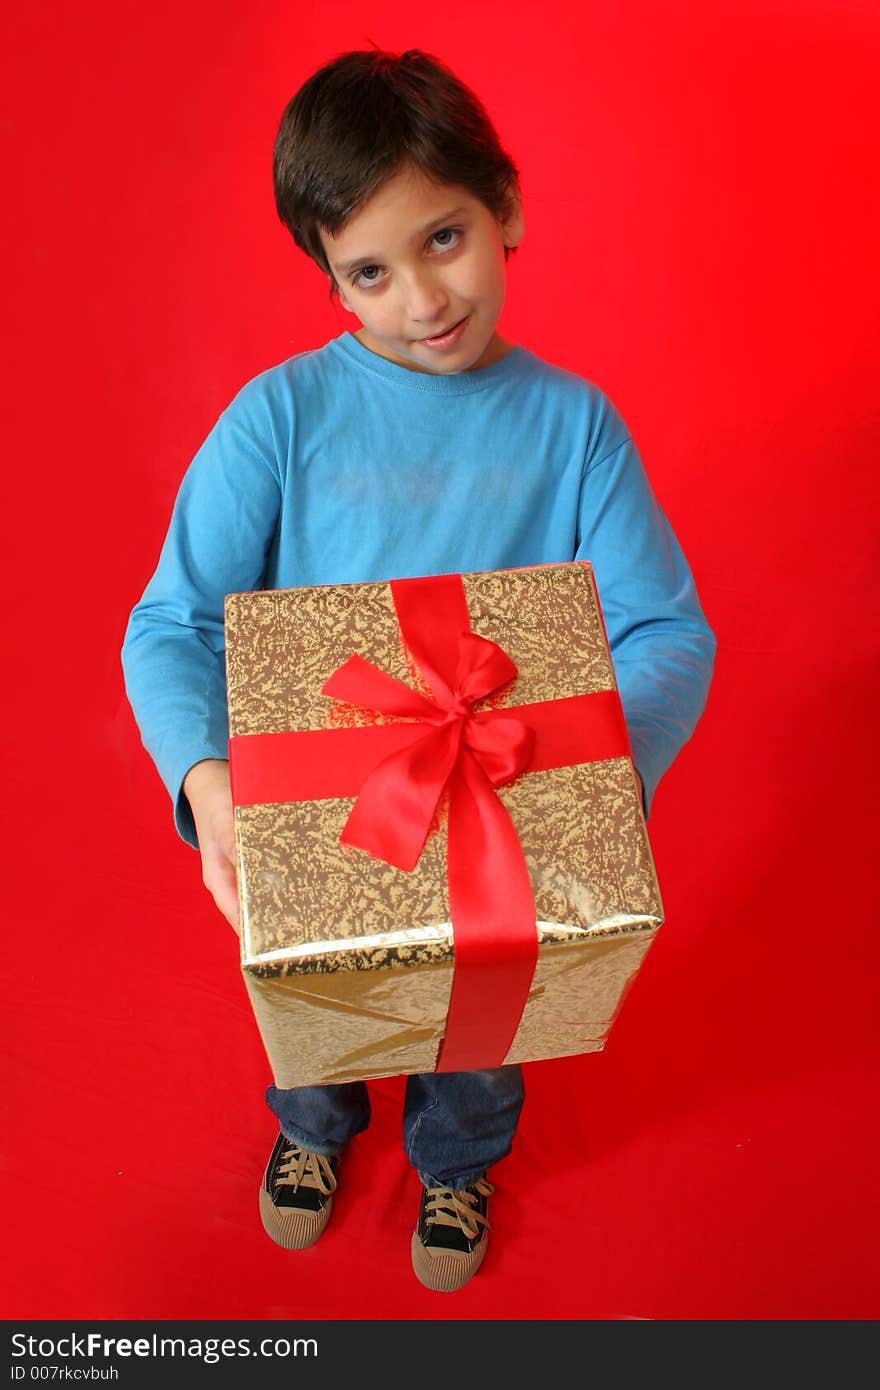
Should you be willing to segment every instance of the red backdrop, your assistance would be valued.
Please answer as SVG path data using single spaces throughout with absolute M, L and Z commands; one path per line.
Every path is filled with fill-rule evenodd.
M 877 10 L 873 0 L 685 0 L 471 7 L 466 30 L 435 9 L 390 1 L 369 29 L 360 4 L 162 3 L 19 8 L 5 56 L 8 309 L 4 621 L 6 928 L 2 1105 L 7 1243 L 3 1316 L 35 1318 L 501 1318 L 804 1319 L 877 1317 L 878 1225 L 870 1101 L 876 1056 L 877 384 Z M 510 265 L 505 335 L 598 382 L 622 409 L 692 566 L 720 651 L 705 719 L 659 788 L 649 826 L 668 919 L 602 1055 L 527 1066 L 528 1097 L 514 1155 L 495 1171 L 494 1240 L 483 1273 L 450 1304 L 414 1282 L 407 1252 L 419 1189 L 400 1149 L 400 1080 L 373 1084 L 374 1126 L 353 1145 L 332 1226 L 314 1251 L 290 1256 L 264 1238 L 255 1196 L 274 1125 L 261 1097 L 269 1073 L 238 974 L 236 940 L 201 887 L 198 857 L 175 836 L 168 802 L 123 696 L 119 651 L 128 614 L 152 572 L 182 472 L 222 408 L 253 374 L 352 325 L 276 219 L 271 188 L 271 143 L 285 101 L 320 62 L 369 42 L 435 51 L 481 94 L 522 171 L 528 235 Z M 575 1125 L 562 1119 L 573 1092 L 581 1098 Z

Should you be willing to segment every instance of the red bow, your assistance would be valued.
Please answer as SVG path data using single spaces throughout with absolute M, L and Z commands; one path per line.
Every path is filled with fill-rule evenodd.
M 411 745 L 383 759 L 366 778 L 339 840 L 360 848 L 402 870 L 412 871 L 421 855 L 440 798 L 454 769 L 459 766 L 463 780 L 452 780 L 451 818 L 458 808 L 454 789 L 466 784 L 485 796 L 485 780 L 492 789 L 511 781 L 526 767 L 534 744 L 534 731 L 521 719 L 509 714 L 473 713 L 472 705 L 510 682 L 517 674 L 516 666 L 498 645 L 468 630 L 460 635 L 456 676 L 451 690 L 443 681 L 439 698 L 429 700 L 355 653 L 322 686 L 322 694 L 395 716 L 416 718 L 427 727 L 424 735 Z

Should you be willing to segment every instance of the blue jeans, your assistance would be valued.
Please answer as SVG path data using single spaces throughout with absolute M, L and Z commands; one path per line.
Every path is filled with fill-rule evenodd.
M 524 1097 L 524 1084 L 520 1066 L 510 1065 L 494 1070 L 417 1074 L 407 1076 L 403 1117 L 404 1150 L 424 1185 L 463 1188 L 473 1183 L 487 1168 L 510 1152 Z M 371 1112 L 366 1084 L 360 1081 L 334 1085 L 305 1087 L 283 1090 L 270 1085 L 265 1097 L 285 1136 L 306 1149 L 327 1155 L 337 1154 L 354 1135 L 367 1128 Z

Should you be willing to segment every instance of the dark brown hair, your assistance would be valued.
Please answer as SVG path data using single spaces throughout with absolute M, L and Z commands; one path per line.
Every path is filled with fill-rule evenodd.
M 414 48 L 399 55 L 377 50 L 344 52 L 315 72 L 290 100 L 282 116 L 274 145 L 273 174 L 277 212 L 298 246 L 331 278 L 331 294 L 336 287 L 319 235 L 320 228 L 333 236 L 381 185 L 409 161 L 438 182 L 463 186 L 484 204 L 497 219 L 503 219 L 519 189 L 518 169 L 503 147 L 483 106 L 475 94 L 436 58 Z

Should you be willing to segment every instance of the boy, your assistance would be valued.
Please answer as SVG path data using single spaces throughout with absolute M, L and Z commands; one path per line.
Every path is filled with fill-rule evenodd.
M 177 830 L 201 855 L 204 881 L 227 920 L 237 927 L 233 817 L 229 784 L 223 638 L 224 595 L 231 592 L 506 568 L 584 558 L 592 562 L 647 812 L 659 779 L 695 726 L 708 694 L 715 648 L 683 553 L 652 492 L 619 413 L 596 387 L 498 336 L 507 260 L 524 235 L 518 175 L 477 98 L 440 63 L 415 49 L 399 56 L 378 52 L 345 53 L 311 76 L 284 111 L 275 143 L 274 180 L 279 216 L 361 326 L 254 377 L 223 412 L 185 474 L 156 571 L 130 617 L 122 653 L 127 692 L 146 745 L 172 797 Z M 405 1150 L 423 1185 L 412 1244 L 413 1271 L 425 1286 L 442 1292 L 462 1287 L 481 1266 L 488 1239 L 488 1169 L 509 1152 L 525 1094 L 519 1066 L 489 1071 L 408 1076 L 403 1123 Z M 368 1088 L 355 1084 L 266 1091 L 280 1128 L 259 1192 L 262 1221 L 269 1236 L 287 1249 L 303 1249 L 318 1240 L 330 1215 L 342 1149 L 370 1120 Z

